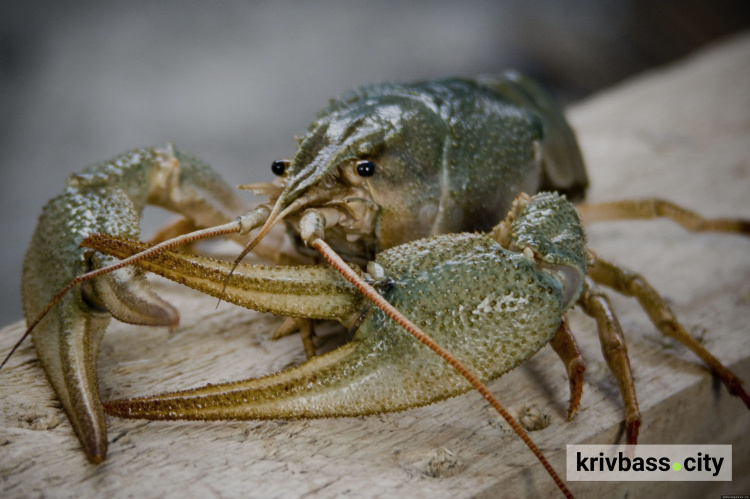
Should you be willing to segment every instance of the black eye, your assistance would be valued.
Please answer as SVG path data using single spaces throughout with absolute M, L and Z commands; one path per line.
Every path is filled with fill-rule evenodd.
M 368 177 L 374 175 L 375 171 L 375 165 L 372 161 L 366 160 L 361 160 L 356 165 L 356 170 L 358 175 L 362 177 Z
M 272 172 L 279 177 L 283 175 L 290 162 L 287 160 L 277 160 L 272 163 L 271 168 Z

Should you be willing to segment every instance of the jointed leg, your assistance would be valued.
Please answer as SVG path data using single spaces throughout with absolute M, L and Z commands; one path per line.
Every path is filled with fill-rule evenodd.
M 312 358 L 316 355 L 315 347 L 312 341 L 314 334 L 313 324 L 312 320 L 301 320 L 299 323 L 300 331 L 300 335 L 305 353 L 308 360 Z
M 626 440 L 628 445 L 636 445 L 641 420 L 625 342 L 621 327 L 607 296 L 599 290 L 591 279 L 586 277 L 584 288 L 578 302 L 587 314 L 596 320 L 603 354 L 611 370 L 617 379 L 625 408 Z
M 582 221 L 586 225 L 595 222 L 610 220 L 643 219 L 668 218 L 690 231 L 697 232 L 720 232 L 739 233 L 750 236 L 750 220 L 734 219 L 707 219 L 689 210 L 668 201 L 654 198 L 636 200 L 626 200 L 598 203 L 585 203 L 577 205 L 576 208 Z
M 309 319 L 288 317 L 277 329 L 274 333 L 272 339 L 276 340 L 299 331 L 305 353 L 308 360 L 316 355 L 316 351 L 312 339 L 315 336 L 314 331 L 313 321 Z
M 750 397 L 742 386 L 742 381 L 728 369 L 683 328 L 664 300 L 642 276 L 590 252 L 594 262 L 588 269 L 588 274 L 594 281 L 612 288 L 621 293 L 636 298 L 648 315 L 654 325 L 665 335 L 675 339 L 685 345 L 697 355 L 726 386 L 731 394 L 740 397 L 750 409 Z
M 572 420 L 580 404 L 583 388 L 584 373 L 586 368 L 584 361 L 574 337 L 569 327 L 567 316 L 563 316 L 560 327 L 550 343 L 553 349 L 564 363 L 568 374 L 570 386 L 570 398 L 568 414 L 568 420 Z
M 273 340 L 277 340 L 292 334 L 299 331 L 298 320 L 297 318 L 287 317 L 278 328 L 277 328 L 272 337 Z

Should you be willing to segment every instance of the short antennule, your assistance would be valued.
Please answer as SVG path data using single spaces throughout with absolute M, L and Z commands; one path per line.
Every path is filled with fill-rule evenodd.
M 293 201 L 285 208 L 281 210 L 281 199 L 275 204 L 266 221 L 253 240 L 248 243 L 235 261 L 235 265 L 239 263 L 244 257 L 254 249 L 257 245 L 268 233 L 274 225 L 290 214 L 320 199 L 323 195 L 312 195 L 314 196 L 303 195 L 297 198 Z

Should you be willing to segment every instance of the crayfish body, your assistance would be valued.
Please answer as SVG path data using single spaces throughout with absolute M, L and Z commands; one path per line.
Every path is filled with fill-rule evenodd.
M 583 362 L 563 316 L 576 303 L 597 320 L 606 360 L 617 376 L 625 404 L 628 442 L 636 443 L 640 418 L 623 336 L 607 298 L 594 286 L 597 282 L 639 299 L 659 330 L 690 346 L 735 395 L 750 403 L 740 381 L 682 328 L 662 298 L 639 276 L 601 258 L 588 248 L 577 212 L 565 197 L 540 191 L 556 191 L 575 201 L 582 198 L 588 185 L 581 154 L 572 131 L 554 100 L 537 84 L 511 71 L 496 78 L 373 85 L 349 92 L 322 111 L 302 138 L 294 158 L 272 163 L 277 182 L 243 186 L 269 200 L 244 214 L 243 204 L 225 182 L 199 160 L 169 145 L 133 151 L 72 176 L 65 191 L 44 208 L 23 266 L 23 307 L 41 363 L 92 464 L 105 459 L 107 442 L 104 407 L 99 399 L 96 366 L 98 345 L 111 316 L 137 325 L 176 325 L 177 312 L 152 292 L 139 267 L 125 267 L 93 278 L 63 294 L 58 291 L 83 274 L 144 251 L 145 245 L 121 239 L 138 237 L 138 219 L 145 204 L 155 204 L 185 215 L 196 227 L 222 226 L 201 234 L 243 233 L 261 228 L 247 251 L 281 220 L 301 254 L 321 251 L 322 240 L 349 261 L 367 267 L 353 272 L 373 292 L 419 326 L 483 380 L 492 379 L 520 364 L 549 342 L 565 362 L 571 382 L 570 418 L 575 413 L 582 387 Z M 246 266 L 164 251 L 158 246 L 137 265 L 226 300 L 257 310 L 295 318 L 336 320 L 355 332 L 350 343 L 293 369 L 262 378 L 106 404 L 107 411 L 120 416 L 166 419 L 225 419 L 349 416 L 401 410 L 434 402 L 478 387 L 410 336 L 378 308 L 368 306 L 355 282 L 327 266 Z M 747 233 L 750 223 L 734 220 L 705 221 L 698 215 L 660 200 L 592 205 L 584 212 L 596 219 L 667 216 L 692 229 Z

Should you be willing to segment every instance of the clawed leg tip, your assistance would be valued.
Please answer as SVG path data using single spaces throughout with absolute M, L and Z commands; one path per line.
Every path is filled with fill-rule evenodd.
M 746 391 L 740 386 L 736 391 L 737 392 L 733 394 L 740 398 L 744 403 L 748 409 L 749 411 L 750 409 L 750 397 Z
M 626 422 L 626 441 L 627 445 L 637 445 L 637 442 L 639 433 L 639 429 L 641 425 L 641 420 L 635 420 L 634 421 Z
M 573 406 L 572 403 L 569 408 L 567 418 L 568 418 L 568 422 L 571 422 L 574 418 L 577 413 L 578 407 L 578 405 Z
M 569 404 L 568 417 L 568 421 L 572 421 L 577 413 L 582 398 L 584 379 L 584 374 L 586 370 L 586 367 L 582 360 L 571 367 L 569 374 L 570 380 L 570 390 L 571 396 Z
M 741 399 L 748 409 L 750 409 L 750 397 L 744 388 L 741 379 L 731 372 L 725 369 L 726 373 L 720 377 L 731 395 L 735 396 Z

